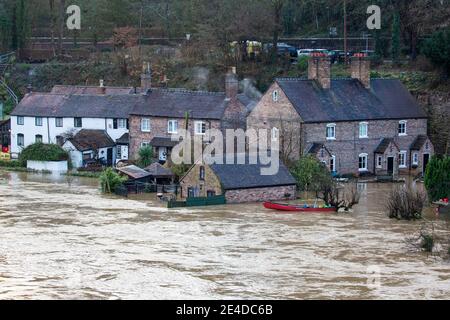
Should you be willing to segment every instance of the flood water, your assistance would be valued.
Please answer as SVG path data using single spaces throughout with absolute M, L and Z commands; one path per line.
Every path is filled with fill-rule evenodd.
M 386 196 L 393 184 L 372 184 L 360 185 L 363 190 L 361 202 L 350 214 L 278 215 L 266 210 L 259 204 L 167 210 L 149 194 L 136 199 L 126 199 L 101 195 L 95 179 L 72 178 L 69 185 L 64 177 L 18 173 L 0 172 L 0 299 L 269 299 L 450 299 L 450 263 L 408 249 L 404 239 L 419 229 L 421 223 L 390 220 L 383 211 Z M 440 217 L 436 225 L 443 226 L 446 222 Z M 430 209 L 428 219 L 436 219 Z

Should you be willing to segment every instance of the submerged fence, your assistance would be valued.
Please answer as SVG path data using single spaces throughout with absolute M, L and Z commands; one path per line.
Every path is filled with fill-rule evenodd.
M 190 207 L 212 206 L 213 205 L 222 205 L 226 204 L 226 199 L 224 195 L 219 195 L 221 196 L 205 197 L 201 197 L 189 198 L 185 201 L 169 201 L 168 204 L 168 208 Z

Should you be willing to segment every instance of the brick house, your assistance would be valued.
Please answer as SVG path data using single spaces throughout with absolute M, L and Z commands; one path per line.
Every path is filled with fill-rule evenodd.
M 248 98 L 238 93 L 239 83 L 234 70 L 226 75 L 226 92 L 211 92 L 191 91 L 183 89 L 175 89 L 153 88 L 151 84 L 151 71 L 142 75 L 141 99 L 131 111 L 129 119 L 130 127 L 129 138 L 130 146 L 130 159 L 136 159 L 140 148 L 147 145 L 153 146 L 156 155 L 160 162 L 165 162 L 175 144 L 171 139 L 172 135 L 177 133 L 179 128 L 187 129 L 193 135 L 204 135 L 207 130 L 212 129 L 224 130 L 241 128 L 245 130 Z
M 247 118 L 247 127 L 256 129 L 261 128 L 272 130 L 272 136 L 279 136 L 282 158 L 294 160 L 307 153 L 325 156 L 324 152 L 329 152 L 329 156 L 319 160 L 327 163 L 331 171 L 341 174 L 360 174 L 367 173 L 386 174 L 403 173 L 422 174 L 430 157 L 434 152 L 433 146 L 427 137 L 427 116 L 412 96 L 399 80 L 387 79 L 370 79 L 370 61 L 360 54 L 352 58 L 351 67 L 351 78 L 331 78 L 330 60 L 327 56 L 315 55 L 309 59 L 308 79 L 292 78 L 277 79 L 271 86 Z
M 215 164 L 209 165 L 197 163 L 191 167 L 184 177 L 180 179 L 181 191 L 182 198 L 193 197 L 206 197 L 220 195 L 225 195 L 227 203 L 238 203 L 268 201 L 281 200 L 292 200 L 296 198 L 296 182 L 285 166 L 280 163 L 280 169 L 276 175 L 267 176 L 261 175 L 261 164 L 250 164 L 246 161 L 247 164 Z

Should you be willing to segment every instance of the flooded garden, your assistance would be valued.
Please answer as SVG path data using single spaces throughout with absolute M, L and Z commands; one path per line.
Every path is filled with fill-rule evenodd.
M 0 299 L 291 299 L 450 299 L 450 263 L 439 258 L 409 249 L 405 239 L 418 231 L 423 221 L 400 221 L 389 219 L 385 211 L 386 197 L 395 185 L 370 183 L 357 185 L 361 192 L 360 202 L 351 213 L 328 214 L 278 214 L 265 209 L 261 204 L 232 205 L 195 208 L 168 209 L 155 196 L 146 194 L 128 198 L 101 195 L 97 179 L 0 171 Z M 446 217 L 437 217 L 433 209 L 428 208 L 424 218 L 435 222 L 436 228 L 446 228 Z

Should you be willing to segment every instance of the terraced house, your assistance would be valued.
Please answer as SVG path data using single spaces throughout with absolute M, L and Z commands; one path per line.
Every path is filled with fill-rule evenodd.
M 312 154 L 322 161 L 334 172 L 341 174 L 355 174 L 374 173 L 380 175 L 388 175 L 400 173 L 422 174 L 434 150 L 433 146 L 427 135 L 427 116 L 417 102 L 398 79 L 370 79 L 370 62 L 363 54 L 353 57 L 351 63 L 351 78 L 332 78 L 330 61 L 329 57 L 318 54 L 309 59 L 308 78 L 289 78 L 277 79 L 271 86 L 247 118 L 247 128 L 262 128 L 271 129 L 273 138 L 280 138 L 281 152 L 283 158 L 294 160 L 305 154 Z

